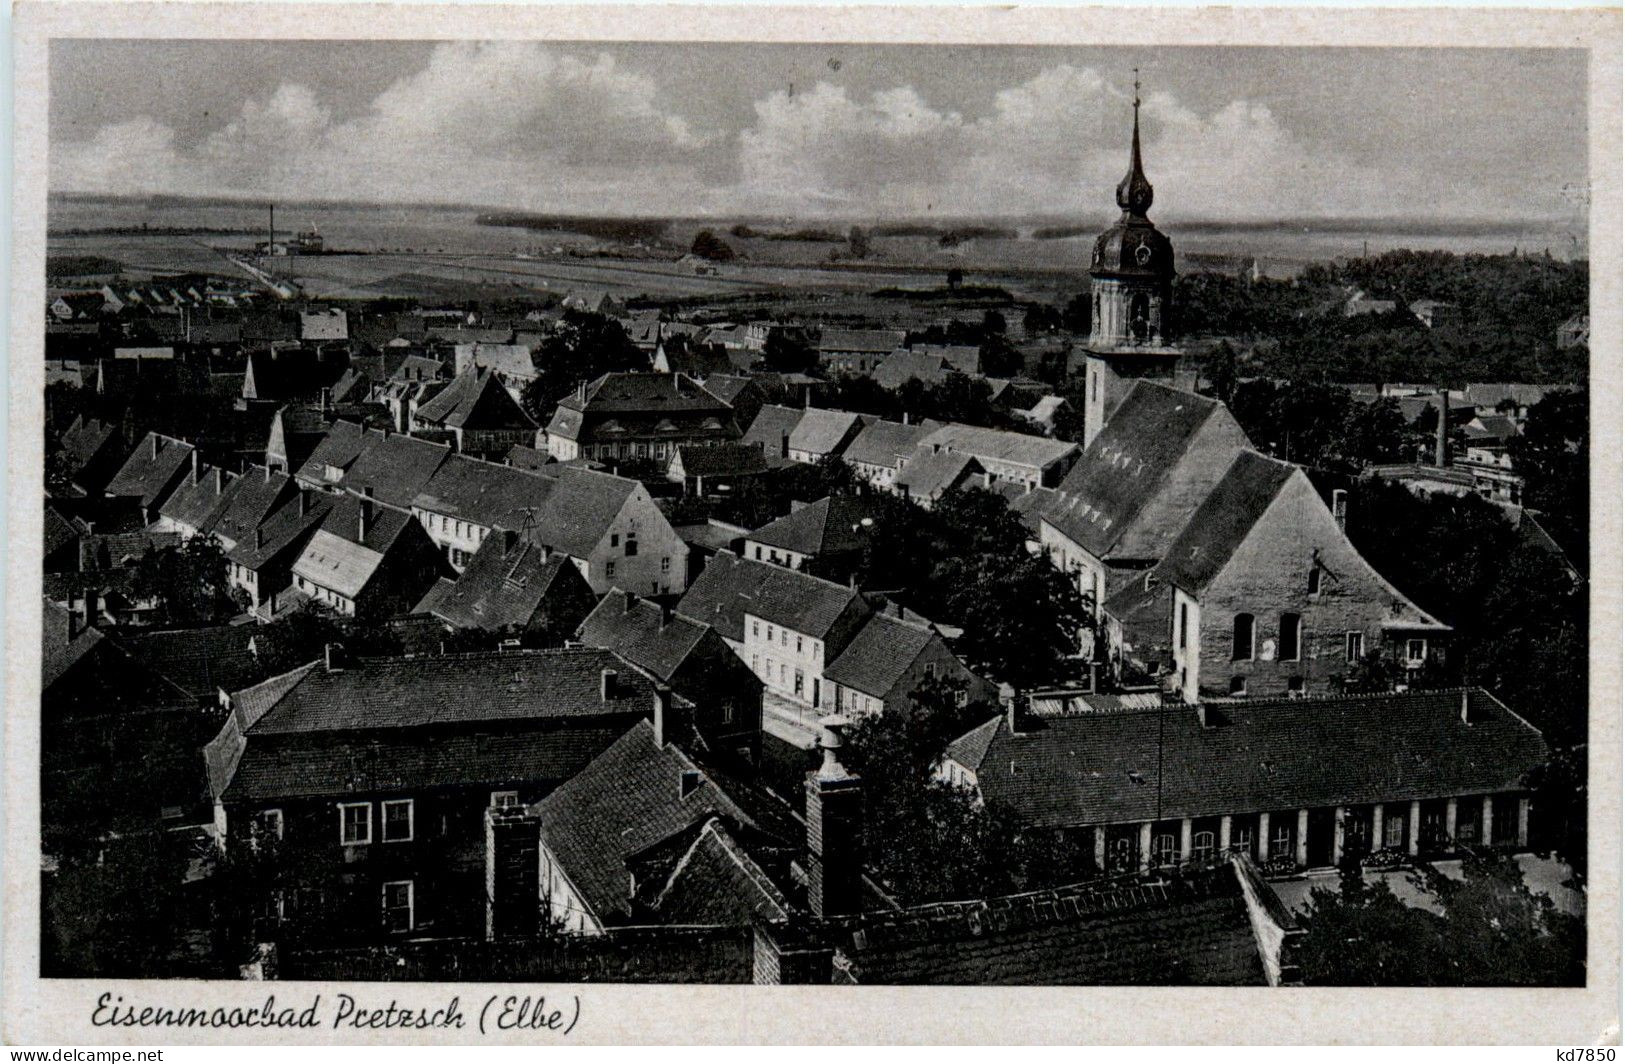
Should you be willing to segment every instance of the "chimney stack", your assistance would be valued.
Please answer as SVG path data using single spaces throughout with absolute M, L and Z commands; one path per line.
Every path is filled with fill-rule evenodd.
M 264 479 L 265 483 L 270 483 L 272 476 L 272 468 L 270 463 L 268 460 L 263 468 Z
M 358 542 L 364 542 L 373 522 L 372 490 L 370 486 L 360 488 L 359 516 L 358 521 Z
M 195 449 L 191 452 L 191 482 L 194 486 L 201 480 L 201 461 L 199 452 Z
M 1451 463 L 1448 438 L 1449 426 L 1450 396 L 1447 388 L 1441 388 L 1439 393 L 1440 403 L 1435 446 L 1435 464 L 1440 468 L 1448 467 Z
M 1025 726 L 1029 707 L 1027 698 L 1023 693 L 1018 692 L 1013 694 L 1006 708 L 1006 721 L 1008 729 L 1012 735 L 1022 734 Z
M 788 459 L 790 450 L 789 443 L 790 437 L 788 433 L 781 433 L 780 457 Z
M 618 673 L 616 669 L 604 668 L 601 672 L 601 701 L 608 703 L 616 696 Z
M 86 629 L 99 627 L 100 597 L 97 588 L 91 587 L 85 592 L 85 625 Z
M 324 654 L 325 670 L 330 673 L 343 671 L 345 663 L 344 658 L 344 649 L 341 643 L 325 643 Z
M 674 722 L 672 718 L 672 690 L 664 684 L 657 684 L 654 689 L 653 702 L 653 717 L 652 722 L 656 747 L 664 747 L 669 742 L 671 727 Z M 614 676 L 613 672 L 605 675 Z
M 807 903 L 814 916 L 822 917 L 854 912 L 859 908 L 861 869 L 860 863 L 863 814 L 863 794 L 860 778 L 846 769 L 838 758 L 848 720 L 837 714 L 820 719 L 819 743 L 824 761 L 818 769 L 809 773 L 806 784 L 807 866 Z
M 302 486 L 299 489 L 299 513 L 301 517 L 308 516 L 311 505 L 311 490 Z
M 672 622 L 673 616 L 673 609 L 669 602 L 661 602 L 657 604 L 659 611 L 659 628 L 662 632 Z
M 215 486 L 214 488 L 216 496 L 222 494 L 225 485 L 223 468 L 217 466 L 214 471 Z
M 264 527 L 261 525 L 255 527 L 254 534 L 254 544 L 256 550 L 264 548 Z
M 149 435 L 150 445 L 150 459 L 155 460 L 159 457 L 160 444 L 159 437 L 155 432 Z
M 67 604 L 67 641 L 70 645 L 76 637 L 79 631 L 77 611 L 78 607 L 78 595 L 70 589 Z
M 1470 711 L 1470 691 L 1467 689 L 1463 689 L 1460 696 L 1460 717 L 1464 724 L 1473 724 Z

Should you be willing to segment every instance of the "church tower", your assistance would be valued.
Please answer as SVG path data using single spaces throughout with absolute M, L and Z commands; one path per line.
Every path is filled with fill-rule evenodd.
M 1116 188 L 1116 202 L 1123 213 L 1095 242 L 1091 263 L 1091 332 L 1084 360 L 1086 400 L 1084 446 L 1091 442 L 1134 379 L 1149 378 L 1173 381 L 1182 352 L 1171 344 L 1171 290 L 1175 273 L 1172 243 L 1146 216 L 1153 201 L 1153 188 L 1143 170 L 1139 124 L 1140 86 L 1136 70 L 1132 142 L 1129 171 Z

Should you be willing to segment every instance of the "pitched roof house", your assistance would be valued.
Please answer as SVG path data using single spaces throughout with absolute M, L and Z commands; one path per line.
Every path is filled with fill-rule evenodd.
M 791 513 L 768 523 L 749 535 L 745 543 L 745 555 L 757 561 L 769 561 L 798 570 L 811 558 L 831 559 L 851 556 L 862 551 L 867 543 L 872 519 L 872 507 L 861 498 L 851 495 L 834 495 L 809 503 L 792 502 Z
M 241 486 L 242 477 L 227 477 L 223 468 L 202 463 L 194 450 L 190 472 L 159 510 L 159 517 L 153 527 L 159 531 L 176 531 L 187 537 L 212 534 L 215 527 L 224 516 Z
M 1236 848 L 1294 867 L 1335 865 L 1345 851 L 1389 848 L 1436 854 L 1458 843 L 1527 844 L 1527 773 L 1549 757 L 1540 733 L 1482 689 L 1453 689 L 1394 694 L 1282 700 L 1230 700 L 1196 706 L 1050 716 L 1012 722 L 1008 714 L 986 722 L 949 745 L 938 775 L 1005 807 L 1030 827 L 1093 829 L 1102 870 L 1205 856 Z
M 155 519 L 159 508 L 189 473 L 194 447 L 189 443 L 150 431 L 131 453 L 106 486 L 106 493 L 110 498 L 133 505 L 140 511 L 144 523 Z
M 483 630 L 497 634 L 518 628 L 560 640 L 573 633 L 597 602 L 595 596 L 567 555 L 552 554 L 512 531 L 499 531 L 486 537 L 455 580 L 443 578 L 425 610 L 454 628 Z
M 919 446 L 922 450 L 955 452 L 975 458 L 984 470 L 996 479 L 1032 487 L 1056 486 L 1067 473 L 1081 451 L 1076 444 L 1032 435 L 948 422 L 936 428 L 921 440 Z
M 1186 702 L 1219 696 L 1317 693 L 1333 689 L 1371 652 L 1394 654 L 1406 668 L 1420 668 L 1437 658 L 1440 640 L 1450 629 L 1410 602 L 1358 554 L 1301 468 L 1244 450 L 1186 523 L 1156 567 L 1109 599 L 1106 611 L 1118 625 L 1114 637 L 1128 654 L 1139 635 L 1121 618 L 1153 616 L 1154 632 L 1172 646 L 1171 669 Z M 1168 609 L 1144 604 L 1150 597 L 1167 594 Z
M 572 465 L 559 471 L 554 487 L 540 507 L 528 535 L 535 542 L 571 557 L 597 595 L 616 587 L 642 594 L 658 595 L 681 592 L 687 585 L 687 548 L 640 482 Z
M 899 470 L 914 453 L 920 441 L 939 424 L 929 421 L 914 424 L 893 422 L 876 419 L 867 423 L 841 456 L 857 474 L 876 486 L 889 488 L 894 482 Z
M 441 554 L 416 519 L 411 514 L 375 505 L 369 496 L 345 496 L 336 499 L 291 568 L 295 588 L 341 615 L 379 618 L 407 612 L 430 589 L 446 567 Z
M 804 463 L 816 463 L 826 458 L 840 456 L 861 430 L 868 419 L 862 415 L 843 411 L 827 410 L 809 407 L 804 409 L 789 436 L 789 459 Z
M 385 659 L 346 659 L 335 646 L 327 658 L 233 694 L 226 722 L 204 752 L 218 822 L 233 839 L 271 830 L 298 856 L 285 886 L 338 918 L 323 924 L 331 940 L 422 933 L 483 935 L 487 926 L 486 809 L 532 803 L 577 774 L 638 720 L 653 713 L 654 685 L 609 652 L 585 648 Z
M 101 493 L 125 459 L 124 443 L 115 426 L 110 423 L 78 416 L 60 438 L 60 461 L 63 471 L 73 486 L 88 496 Z
M 672 734 L 690 744 L 753 765 L 759 753 L 763 683 L 739 659 L 722 637 L 708 625 L 676 614 L 669 608 L 616 589 L 608 593 L 581 623 L 575 637 L 583 644 L 612 650 L 654 679 L 667 686 L 693 706 L 684 728 Z
M 548 453 L 561 461 L 578 458 L 642 458 L 665 461 L 673 448 L 680 444 L 728 442 L 741 436 L 732 408 L 683 373 L 607 373 L 560 401 L 546 430 Z
M 537 425 L 499 381 L 495 372 L 482 369 L 470 369 L 461 373 L 438 394 L 417 406 L 411 415 L 413 430 L 442 430 L 450 432 L 459 453 L 487 457 L 498 457 L 534 438 Z

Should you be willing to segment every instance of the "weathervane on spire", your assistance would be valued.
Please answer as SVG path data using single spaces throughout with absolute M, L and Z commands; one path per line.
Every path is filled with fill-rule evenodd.
M 1123 210 L 1142 216 L 1150 207 L 1153 197 L 1152 187 L 1144 174 L 1141 159 L 1141 144 L 1139 120 L 1141 82 L 1139 68 L 1135 66 L 1133 70 L 1134 78 L 1133 119 L 1130 166 L 1129 171 L 1117 188 L 1117 202 Z
M 1133 68 L 1134 78 L 1134 99 L 1133 104 L 1136 111 L 1139 109 L 1141 101 L 1140 96 L 1141 85 L 1139 76 L 1140 72 L 1138 67 Z

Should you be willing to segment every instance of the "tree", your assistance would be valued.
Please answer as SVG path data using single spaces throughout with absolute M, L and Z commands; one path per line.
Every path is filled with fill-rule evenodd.
M 890 890 L 909 903 L 994 896 L 1075 881 L 1086 875 L 1082 849 L 1062 838 L 1022 831 L 1016 818 L 1000 806 L 980 803 L 974 794 L 932 778 L 932 771 L 950 741 L 996 713 L 993 706 L 977 703 L 958 707 L 956 686 L 944 681 L 929 681 L 912 694 L 910 710 L 862 718 L 852 729 L 843 760 L 862 779 L 865 792 L 864 844 L 866 861 Z
M 1589 537 L 1589 396 L 1585 390 L 1550 394 L 1531 407 L 1523 432 L 1512 440 L 1509 446 L 1515 469 L 1525 478 L 1523 504 L 1544 514 L 1550 531 L 1578 567 L 1587 568 Z
M 949 557 L 939 565 L 934 578 L 943 586 L 946 615 L 965 630 L 956 646 L 971 660 L 987 663 L 995 676 L 1021 690 L 1057 678 L 1064 659 L 1078 654 L 1081 634 L 1092 625 L 1091 615 L 1074 579 L 1053 566 L 1047 559 L 1023 553 L 1018 555 L 997 553 Z
M 805 373 L 818 365 L 817 350 L 799 330 L 780 329 L 771 331 L 764 347 L 763 358 L 765 366 L 772 371 L 783 373 Z
M 211 536 L 194 536 L 179 546 L 147 551 L 137 563 L 132 589 L 137 596 L 159 599 L 166 622 L 180 626 L 212 623 L 242 613 L 250 603 L 247 595 L 229 582 L 229 566 L 220 543 Z
M 56 855 L 56 868 L 42 883 L 41 973 L 49 977 L 104 977 L 149 978 L 187 974 L 176 970 L 172 954 L 185 936 L 179 920 L 183 911 L 182 883 L 187 867 L 186 855 L 177 845 L 178 838 L 153 821 L 133 825 L 123 834 L 62 849 Z
M 849 253 L 853 258 L 862 259 L 867 258 L 870 252 L 870 244 L 868 235 L 861 227 L 852 226 L 849 231 L 847 240 Z
M 692 254 L 711 261 L 722 262 L 731 261 L 737 256 L 733 248 L 709 229 L 702 229 L 696 234 L 690 249 Z
M 1075 294 L 1065 305 L 1061 313 L 1062 325 L 1065 330 L 1076 335 L 1088 335 L 1091 330 L 1091 297 L 1088 292 Z
M 957 291 L 963 286 L 964 280 L 964 272 L 962 268 L 955 267 L 948 269 L 946 277 L 946 285 L 950 292 Z
M 1317 985 L 1377 986 L 1571 986 L 1585 983 L 1583 925 L 1578 917 L 1558 912 L 1550 898 L 1532 893 L 1524 883 L 1521 869 L 1510 857 L 1469 857 L 1462 862 L 1460 879 L 1454 879 L 1427 865 L 1412 873 L 1412 884 L 1438 911 L 1407 905 L 1395 895 L 1385 879 L 1367 883 L 1356 862 L 1343 867 L 1339 889 L 1313 889 L 1296 952 L 1307 982 Z
M 647 369 L 648 359 L 632 342 L 618 321 L 600 314 L 570 310 L 566 312 L 562 327 L 543 342 L 536 358 L 537 376 L 526 385 L 521 397 L 521 405 L 532 419 L 543 425 L 548 423 L 558 402 L 577 389 L 581 383 L 591 381 L 606 373 Z

